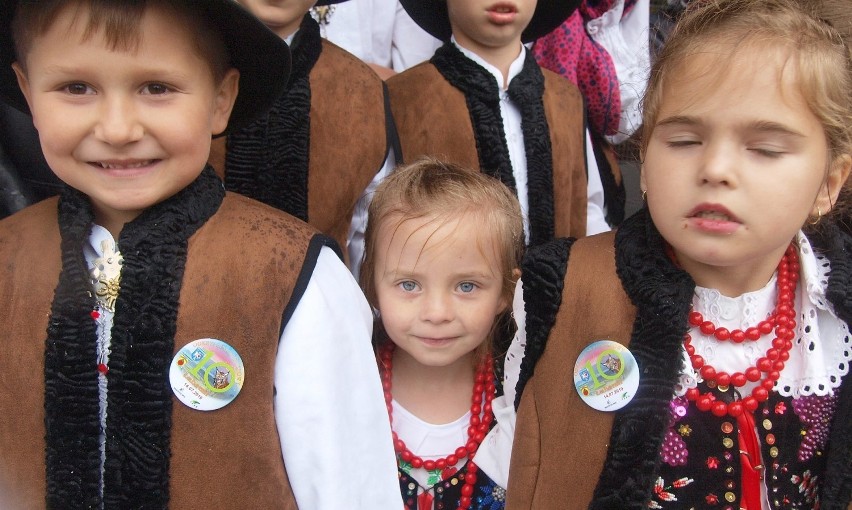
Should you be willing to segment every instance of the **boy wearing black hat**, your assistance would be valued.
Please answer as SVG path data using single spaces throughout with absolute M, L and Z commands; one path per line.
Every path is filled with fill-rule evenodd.
M 59 197 L 46 200 L 0 221 L 0 321 L 5 325 L 0 363 L 0 507 L 5 508 L 273 508 L 401 508 L 390 431 L 370 342 L 371 312 L 351 276 L 330 247 L 335 243 L 298 220 L 255 201 L 226 192 L 207 162 L 212 136 L 243 126 L 270 104 L 286 83 L 289 55 L 286 45 L 233 0 L 155 0 L 126 2 L 2 0 L 0 10 L 0 98 L 32 115 L 48 165 L 68 185 Z
M 434 36 L 446 42 L 428 62 L 410 69 L 388 80 L 392 110 L 398 129 L 403 158 L 408 161 L 424 154 L 447 158 L 457 163 L 495 175 L 517 193 L 524 215 L 528 244 L 537 245 L 556 236 L 576 237 L 608 230 L 604 210 L 604 184 L 617 191 L 620 181 L 610 172 L 599 173 L 585 126 L 583 102 L 580 92 L 565 79 L 539 67 L 523 45 L 555 28 L 577 7 L 579 1 L 559 0 L 402 0 L 402 4 L 415 22 Z M 620 207 L 607 203 L 611 209 Z
M 211 163 L 224 178 L 226 188 L 283 210 L 307 222 L 336 240 L 346 253 L 350 265 L 356 271 L 361 259 L 366 216 L 365 197 L 395 164 L 391 146 L 397 137 L 392 125 L 383 82 L 366 64 L 353 55 L 321 37 L 319 25 L 309 13 L 312 7 L 339 3 L 346 0 L 237 0 L 291 46 L 293 66 L 286 89 L 268 112 L 250 125 L 215 143 Z

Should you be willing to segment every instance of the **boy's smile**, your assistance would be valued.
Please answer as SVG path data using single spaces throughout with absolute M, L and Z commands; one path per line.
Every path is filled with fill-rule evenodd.
M 197 177 L 206 164 L 212 136 L 224 130 L 236 95 L 238 72 L 229 70 L 220 84 L 216 83 L 211 67 L 198 51 L 195 32 L 159 7 L 147 7 L 139 31 L 138 45 L 127 48 L 116 48 L 108 44 L 99 30 L 85 36 L 87 12 L 78 12 L 71 3 L 44 34 L 35 37 L 23 65 L 16 65 L 19 82 L 29 104 L 47 162 L 61 180 L 90 196 L 98 222 L 117 235 L 124 223 L 132 220 L 145 209 L 174 195 Z

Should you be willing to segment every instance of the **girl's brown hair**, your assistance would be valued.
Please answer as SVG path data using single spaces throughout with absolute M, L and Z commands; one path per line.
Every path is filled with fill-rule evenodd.
M 717 65 L 704 71 L 711 74 L 723 72 L 726 59 L 742 50 L 776 48 L 786 53 L 789 62 L 795 69 L 800 91 L 809 108 L 822 124 L 830 152 L 829 162 L 840 156 L 852 154 L 852 54 L 849 43 L 852 32 L 852 16 L 848 0 L 696 0 L 689 7 L 677 24 L 652 67 L 643 106 L 642 146 L 640 151 L 643 155 L 650 140 L 669 81 L 688 66 L 691 58 L 699 54 L 717 53 Z M 839 198 L 833 215 L 842 217 L 849 204 L 848 183 Z
M 482 234 L 491 236 L 501 265 L 500 270 L 503 279 L 502 294 L 507 303 L 511 303 L 524 246 L 523 223 L 518 200 L 508 188 L 498 180 L 490 176 L 433 158 L 424 158 L 397 169 L 380 184 L 373 195 L 368 211 L 368 223 L 366 227 L 364 257 L 360 271 L 360 283 L 369 302 L 375 309 L 378 305 L 375 284 L 375 266 L 378 230 L 385 221 L 401 222 L 406 220 L 431 216 L 441 219 L 449 219 L 465 215 L 482 220 L 488 230 Z

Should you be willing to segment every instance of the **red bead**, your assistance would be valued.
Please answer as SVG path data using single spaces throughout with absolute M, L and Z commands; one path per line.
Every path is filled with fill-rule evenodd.
M 773 381 L 777 381 L 780 377 L 780 372 L 776 371 L 772 370 L 774 371 L 770 371 L 767 375 L 767 379 Z
M 423 466 L 423 461 L 419 457 L 416 457 L 412 458 L 411 463 L 412 467 L 417 468 L 419 468 Z
M 708 336 L 714 334 L 715 329 L 716 329 L 712 322 L 708 321 L 704 321 L 700 326 L 700 328 L 701 332 Z
M 446 459 L 446 464 L 449 466 L 455 466 L 458 462 L 458 458 L 455 454 L 448 456 Z
M 727 409 L 728 414 L 733 417 L 736 417 L 742 414 L 744 409 L 743 403 L 739 401 L 735 401 L 728 404 Z
M 725 387 L 729 386 L 731 381 L 731 377 L 728 373 L 724 372 L 719 372 L 716 376 L 716 381 L 717 385 Z
M 691 401 L 695 401 L 699 396 L 700 395 L 700 391 L 696 388 L 690 388 L 686 391 L 685 395 L 687 399 Z
M 705 365 L 700 369 L 700 373 L 703 379 L 710 381 L 714 380 L 716 375 L 715 368 L 709 365 Z
M 762 386 L 758 386 L 752 390 L 752 395 L 757 402 L 765 402 L 768 398 L 768 391 Z
M 761 386 L 768 391 L 770 391 L 774 388 L 775 382 L 774 380 L 767 379 L 761 382 Z
M 785 365 L 784 361 L 778 360 L 772 364 L 772 369 L 776 370 L 777 371 L 782 371 Z
M 103 363 L 99 363 L 97 366 L 97 371 L 106 376 L 109 371 L 109 369 L 107 365 Z
M 473 440 L 469 440 L 466 444 L 466 448 L 469 453 L 471 454 L 475 453 L 478 448 L 478 444 L 474 441 Z
M 718 417 L 725 416 L 728 412 L 728 405 L 721 401 L 714 401 L 711 407 L 712 414 Z
M 761 374 L 761 370 L 756 367 L 750 367 L 746 370 L 745 375 L 748 381 L 753 382 L 760 380 Z
M 766 372 L 770 370 L 772 366 L 772 361 L 765 357 L 763 357 L 758 360 L 756 367 L 762 372 Z
M 701 313 L 696 311 L 689 312 L 688 320 L 691 325 L 696 326 L 701 325 L 703 321 L 703 317 Z
M 693 354 L 694 356 L 695 351 L 694 347 L 691 344 L 687 343 L 685 345 L 685 349 L 688 355 L 692 356 Z
M 731 335 L 731 340 L 736 343 L 742 343 L 745 339 L 746 337 L 745 333 L 740 330 L 735 330 Z
M 462 496 L 460 499 L 459 508 L 464 509 L 465 509 L 469 508 L 472 502 L 471 498 L 468 496 Z
M 731 335 L 731 334 L 728 329 L 722 327 L 715 330 L 714 335 L 718 340 L 724 341 L 728 339 Z
M 400 453 L 400 457 L 401 457 L 403 461 L 410 463 L 413 457 L 413 455 L 410 451 L 406 449 Z
M 756 410 L 759 404 L 755 398 L 751 396 L 747 396 L 742 400 L 743 404 L 745 410 L 752 412 Z
M 435 461 L 431 460 L 427 460 L 423 462 L 423 466 L 427 471 L 431 471 L 436 469 L 437 466 Z
M 459 447 L 458 447 L 454 453 L 457 458 L 461 459 L 467 457 L 467 449 L 463 446 Z
M 699 410 L 704 411 L 709 411 L 714 401 L 707 395 L 703 395 L 696 400 L 696 406 Z
M 749 327 L 745 332 L 746 338 L 752 341 L 756 341 L 760 338 L 761 334 L 760 330 L 756 327 Z
M 788 361 L 790 357 L 789 350 L 782 350 L 779 354 L 779 360 L 784 362 Z
M 731 376 L 731 383 L 736 387 L 741 387 L 745 385 L 747 381 L 746 377 L 742 372 L 737 372 Z
M 698 370 L 704 366 L 704 358 L 699 355 L 695 355 L 690 357 L 692 364 L 694 369 Z
M 777 360 L 779 357 L 779 352 L 776 348 L 771 348 L 767 350 L 766 354 L 766 358 L 773 361 Z
M 463 496 L 470 497 L 473 495 L 473 488 L 471 485 L 465 484 L 462 488 L 461 492 Z
M 758 329 L 760 333 L 764 334 L 768 334 L 772 331 L 774 326 L 773 326 L 772 322 L 768 321 L 761 321 L 758 326 Z

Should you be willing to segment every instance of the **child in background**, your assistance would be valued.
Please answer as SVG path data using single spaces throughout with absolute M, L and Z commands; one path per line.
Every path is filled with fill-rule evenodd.
M 212 136 L 242 127 L 266 109 L 286 85 L 289 52 L 285 43 L 233 0 L 61 1 L 1 0 L 0 11 L 0 98 L 32 115 L 48 165 L 68 185 L 58 198 L 47 199 L 0 221 L 0 321 L 4 326 L 0 364 L 0 508 L 226 508 L 397 509 L 401 506 L 388 423 L 371 346 L 371 314 L 365 299 L 328 239 L 289 215 L 226 191 L 211 168 L 206 167 Z
M 597 168 L 591 140 L 586 131 L 583 99 L 577 87 L 556 74 L 541 68 L 523 44 L 551 31 L 577 7 L 579 0 L 525 0 L 503 3 L 490 0 L 400 0 L 415 23 L 445 43 L 429 60 L 387 80 L 404 162 L 427 154 L 496 176 L 517 194 L 524 217 L 528 245 L 536 245 L 558 236 L 581 236 L 609 230 L 607 218 L 620 219 L 623 209 L 623 188 L 618 175 Z
M 523 248 L 523 229 L 518 202 L 508 189 L 494 178 L 427 158 L 395 171 L 378 188 L 370 205 L 361 281 L 368 299 L 377 311 L 376 340 L 387 408 L 391 418 L 399 466 L 400 486 L 407 509 L 503 508 L 505 480 L 495 484 L 495 471 L 477 465 L 476 451 L 491 428 L 496 409 L 494 364 L 501 356 L 494 352 L 493 339 L 499 324 L 505 324 Z M 503 445 L 489 456 L 503 460 L 496 472 L 507 470 L 510 445 Z
M 648 206 L 623 223 L 617 232 L 561 244 L 563 249 L 537 254 L 523 272 L 526 333 L 516 338 L 516 345 L 527 344 L 517 392 L 521 395 L 508 491 L 510 509 L 619 508 L 696 509 L 729 508 L 756 510 L 801 508 L 843 510 L 850 504 L 852 444 L 852 352 L 850 284 L 852 238 L 838 230 L 831 215 L 852 166 L 852 62 L 849 49 L 830 22 L 812 17 L 790 0 L 715 0 L 695 3 L 676 28 L 653 67 L 645 104 L 641 183 Z M 544 286 L 536 275 L 551 274 Z
M 362 258 L 367 196 L 396 163 L 391 148 L 396 139 L 385 95 L 384 83 L 366 64 L 345 50 L 321 38 L 319 26 L 308 12 L 315 5 L 339 4 L 340 0 L 237 0 L 290 45 L 293 63 L 287 87 L 265 114 L 251 124 L 214 143 L 210 161 L 224 181 L 226 188 L 280 209 L 310 224 L 337 241 L 354 271 Z

